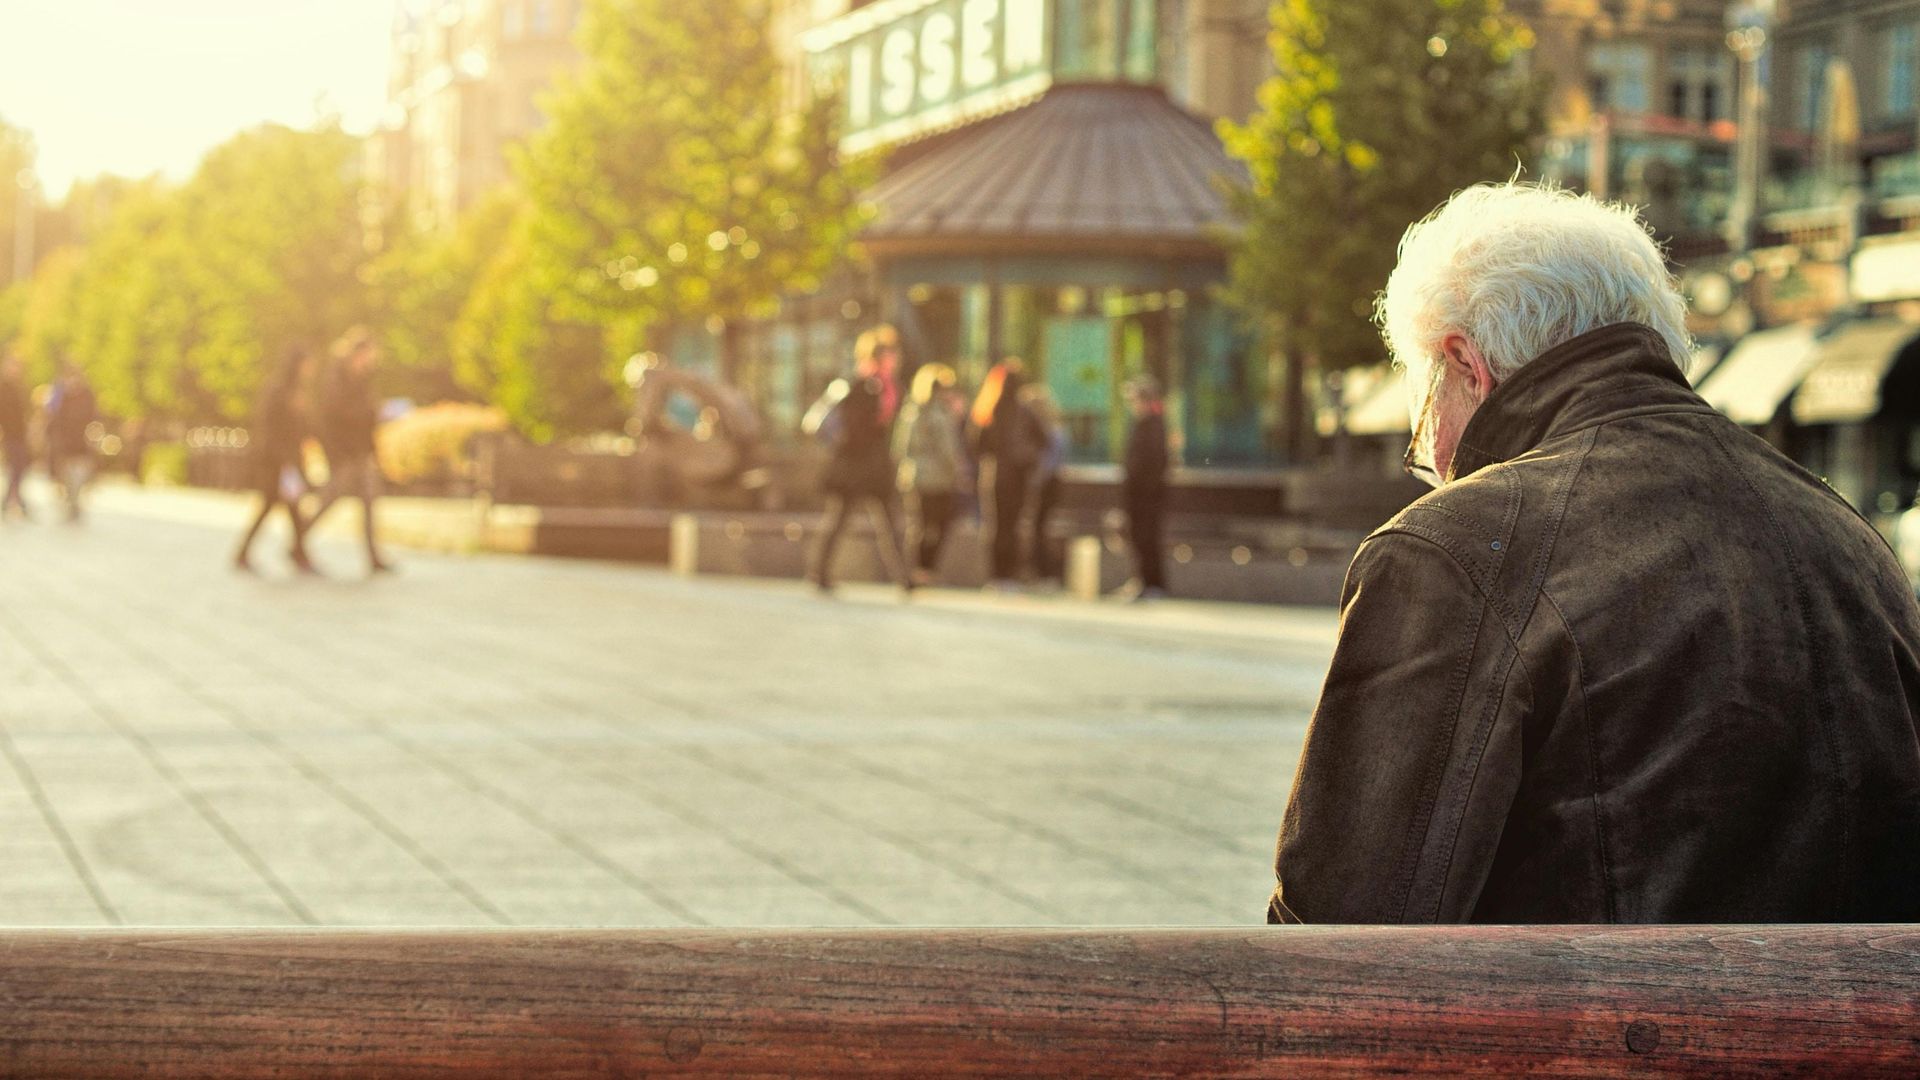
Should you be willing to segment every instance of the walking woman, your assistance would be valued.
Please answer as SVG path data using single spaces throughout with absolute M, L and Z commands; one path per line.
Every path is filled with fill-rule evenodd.
M 310 368 L 310 354 L 302 347 L 290 352 L 263 389 L 249 434 L 250 476 L 261 497 L 261 507 L 244 535 L 234 559 L 234 569 L 248 574 L 254 572 L 249 553 L 256 537 L 276 506 L 284 509 L 293 529 L 290 559 L 302 573 L 318 573 L 304 549 L 308 523 L 302 519 L 297 503 L 306 486 L 300 458 L 305 434 L 302 412 Z
M 1033 508 L 1030 516 L 1029 546 L 1035 577 L 1044 585 L 1063 585 L 1063 553 L 1050 534 L 1051 519 L 1058 505 L 1061 485 L 1060 474 L 1067 455 L 1069 440 L 1060 412 L 1046 385 L 1035 383 L 1025 387 L 1022 397 L 1043 439 L 1043 450 L 1032 475 Z
M 1025 382 L 1020 360 L 1010 357 L 989 370 L 972 410 L 975 449 L 980 462 L 980 493 L 989 542 L 989 574 L 993 588 L 1017 590 L 1023 576 L 1023 520 L 1031 492 L 1033 474 L 1045 451 L 1045 437 L 1032 413 L 1020 399 Z
M 914 585 L 900 552 L 895 497 L 896 471 L 891 457 L 889 433 L 899 399 L 895 376 L 899 353 L 898 340 L 890 326 L 863 333 L 856 344 L 855 371 L 850 379 L 837 380 L 803 420 L 803 430 L 827 443 L 830 455 L 823 481 L 827 499 L 823 526 L 809 576 L 822 594 L 832 593 L 834 557 L 852 509 L 864 501 L 875 529 L 878 551 L 890 577 L 910 592 Z
M 903 409 L 895 430 L 895 455 L 899 461 L 899 486 L 908 508 L 907 555 L 914 560 L 910 578 L 916 586 L 930 585 L 938 576 L 940 559 L 955 511 L 955 504 L 966 462 L 961 416 L 965 403 L 955 389 L 956 375 L 950 366 L 935 363 L 921 366 L 913 381 L 909 404 Z

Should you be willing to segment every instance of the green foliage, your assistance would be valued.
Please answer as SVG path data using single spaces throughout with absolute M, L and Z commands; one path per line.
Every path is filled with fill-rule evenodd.
M 368 268 L 369 291 L 376 309 L 371 320 L 382 342 L 387 363 L 381 377 L 388 389 L 422 401 L 462 396 L 465 388 L 454 378 L 453 345 L 456 324 L 480 277 L 511 235 L 524 204 L 513 191 L 504 190 L 487 197 L 466 212 L 451 231 L 400 231 Z
M 605 325 L 611 320 L 648 328 L 672 321 L 736 320 L 766 311 L 783 292 L 809 289 L 845 249 L 857 222 L 856 197 L 866 177 L 837 160 L 836 102 L 814 99 L 797 110 L 783 109 L 781 67 L 768 39 L 769 13 L 763 0 L 587 0 L 580 37 L 587 64 L 546 101 L 551 124 L 532 140 L 516 164 L 533 207 L 528 256 L 533 271 L 569 317 Z
M 20 283 L 12 281 L 17 220 L 22 201 L 15 181 L 21 171 L 31 166 L 35 159 L 35 148 L 30 135 L 24 130 L 9 124 L 0 117 L 0 281 L 11 287 Z M 0 333 L 5 332 L 6 326 L 0 323 Z
M 451 345 L 455 379 L 464 390 L 500 407 L 523 434 L 540 441 L 618 426 L 623 416 L 622 400 L 615 390 L 625 358 L 639 347 L 638 327 L 631 318 L 591 322 L 570 313 L 543 285 L 535 270 L 528 215 L 521 215 L 511 226 L 501 248 L 482 270 L 453 327 Z
M 152 442 L 145 447 L 141 460 L 141 483 L 158 486 L 181 486 L 187 483 L 189 455 L 186 444 L 174 441 Z
M 1531 43 L 1527 31 L 1504 16 L 1500 0 L 1276 0 L 1269 13 L 1276 72 L 1260 89 L 1260 111 L 1245 124 L 1221 124 L 1228 150 L 1248 164 L 1254 182 L 1238 202 L 1246 227 L 1232 256 L 1230 298 L 1278 334 L 1294 357 L 1296 377 L 1303 357 L 1333 368 L 1379 361 L 1384 353 L 1370 319 L 1375 297 L 1387 282 L 1403 230 L 1461 187 L 1513 175 L 1531 139 L 1542 129 L 1541 83 L 1524 75 L 1517 62 Z
M 27 362 L 29 378 L 38 381 L 50 379 L 68 354 L 65 345 L 73 335 L 75 301 L 80 294 L 77 286 L 84 262 L 83 253 L 77 249 L 65 248 L 45 256 L 32 279 L 14 291 L 24 294 L 18 304 L 18 323 L 12 346 Z
M 120 415 L 168 417 L 196 422 L 245 417 L 267 369 L 295 345 L 321 349 L 341 330 L 365 317 L 359 213 L 358 141 L 336 128 L 305 132 L 266 125 L 244 133 L 212 151 L 191 180 L 177 189 L 150 183 L 75 187 L 93 210 L 103 189 L 113 196 L 102 220 L 87 220 L 87 245 L 60 249 L 43 259 L 27 295 L 18 333 L 20 348 L 43 378 L 62 359 L 72 359 L 90 374 L 104 408 Z
M 446 402 L 420 408 L 381 427 L 377 433 L 377 451 L 383 474 L 398 483 L 439 483 L 470 475 L 472 468 L 471 443 L 478 434 L 506 431 L 510 421 L 499 408 L 468 403 Z

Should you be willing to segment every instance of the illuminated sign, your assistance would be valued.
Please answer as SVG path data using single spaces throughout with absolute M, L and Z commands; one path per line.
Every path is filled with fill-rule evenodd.
M 846 97 L 843 147 L 854 153 L 969 119 L 1037 95 L 1049 84 L 1049 0 L 881 0 L 817 27 L 801 36 L 816 79 L 837 82 Z

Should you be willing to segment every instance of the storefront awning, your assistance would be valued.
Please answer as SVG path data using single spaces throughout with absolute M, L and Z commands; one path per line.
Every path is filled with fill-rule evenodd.
M 1725 346 L 1717 344 L 1701 344 L 1695 348 L 1690 358 L 1686 373 L 1689 382 L 1696 386 L 1700 385 L 1712 372 L 1727 351 Z
M 871 253 L 884 257 L 928 254 L 1049 252 L 1216 258 L 1222 254 L 1220 233 L 1231 226 L 1226 181 L 1245 183 L 1245 168 L 1228 156 L 1208 123 L 1175 105 L 1157 88 L 1119 85 L 1059 85 L 1032 104 L 953 133 L 879 182 L 867 194 L 878 214 L 860 237 Z
M 1383 368 L 1364 393 L 1356 398 L 1346 411 L 1345 426 L 1350 434 L 1360 436 L 1404 435 L 1411 431 L 1404 370 L 1396 367 Z
M 1770 422 L 1787 396 L 1792 393 L 1818 358 L 1812 324 L 1795 324 L 1751 334 L 1737 342 L 1728 356 L 1716 366 L 1700 388 L 1701 397 L 1739 424 L 1759 426 Z
M 1792 416 L 1800 424 L 1827 424 L 1855 422 L 1868 419 L 1880 411 L 1882 382 L 1900 352 L 1920 335 L 1920 327 L 1896 318 L 1880 318 L 1855 321 L 1844 325 L 1819 342 L 1816 363 L 1793 399 Z

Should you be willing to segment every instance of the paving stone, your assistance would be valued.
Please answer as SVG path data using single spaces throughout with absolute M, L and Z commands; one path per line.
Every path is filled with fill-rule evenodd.
M 1332 612 L 1169 604 L 1129 606 L 938 593 L 903 604 L 888 590 L 854 588 L 823 602 L 795 583 L 676 578 L 642 567 L 510 557 L 403 554 L 397 577 L 361 581 L 352 546 L 324 540 L 316 553 L 331 577 L 297 580 L 264 558 L 265 578 L 235 576 L 224 568 L 246 501 L 217 495 L 101 487 L 88 525 L 0 529 L 0 923 L 19 925 L 1137 925 L 1258 923 L 1275 831 L 1336 624 Z

